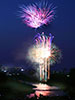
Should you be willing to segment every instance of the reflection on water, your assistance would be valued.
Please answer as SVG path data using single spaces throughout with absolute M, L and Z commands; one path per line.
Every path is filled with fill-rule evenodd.
M 32 84 L 32 85 L 37 87 L 32 89 L 35 90 L 35 93 L 32 93 L 29 95 L 26 96 L 30 98 L 35 97 L 35 95 L 39 98 L 41 96 L 60 96 L 64 95 L 64 92 L 62 91 L 57 87 L 53 86 L 48 86 L 47 84 L 43 84 L 39 83 L 41 84 Z
M 48 96 L 50 95 L 50 91 L 35 91 L 35 94 L 39 97 L 41 96 L 39 95 Z
M 32 85 L 37 87 L 32 89 L 37 90 L 47 90 L 45 91 L 50 90 L 59 89 L 59 88 L 54 86 L 50 86 L 46 84 L 42 84 L 41 83 L 37 84 L 34 84 Z

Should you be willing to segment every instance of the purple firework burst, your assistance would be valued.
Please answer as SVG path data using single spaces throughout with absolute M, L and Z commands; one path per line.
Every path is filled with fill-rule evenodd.
M 54 18 L 55 13 L 54 10 L 56 8 L 50 7 L 52 6 L 47 4 L 49 3 L 45 2 L 40 2 L 42 3 L 38 3 L 32 4 L 26 7 L 27 6 L 22 6 L 21 9 L 21 16 L 20 17 L 24 20 L 22 21 L 30 27 L 35 28 L 37 28 L 43 26 L 41 25 L 46 25 L 51 22 Z

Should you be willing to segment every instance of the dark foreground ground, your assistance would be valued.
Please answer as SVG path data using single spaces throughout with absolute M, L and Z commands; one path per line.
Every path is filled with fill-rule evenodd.
M 60 96 L 56 97 L 46 97 L 42 96 L 38 99 L 41 100 L 75 100 L 75 98 L 71 97 L 73 98 L 71 98 L 67 96 L 63 96 L 59 97 Z M 37 95 L 36 97 L 30 99 L 28 98 L 24 100 L 38 100 Z
M 69 74 L 69 75 L 61 73 L 55 73 L 51 75 L 51 79 L 47 82 L 48 85 L 57 86 L 61 88 L 61 90 L 62 90 L 67 94 L 64 96 L 48 97 L 45 97 L 41 95 L 40 95 L 39 99 L 35 94 L 35 97 L 30 98 L 26 97 L 26 95 L 34 92 L 32 89 L 33 87 L 29 85 L 25 84 L 25 82 L 32 82 L 36 83 L 34 82 L 40 82 L 34 78 L 32 78 L 32 79 L 21 73 L 18 74 L 20 75 L 13 74 L 15 75 L 10 76 L 3 72 L 0 72 L 0 100 L 75 100 L 75 69 L 72 69 Z

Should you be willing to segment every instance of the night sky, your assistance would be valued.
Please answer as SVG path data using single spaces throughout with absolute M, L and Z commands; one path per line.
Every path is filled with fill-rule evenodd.
M 61 69 L 59 70 L 66 68 L 67 70 L 71 68 L 75 67 L 75 53 L 74 55 L 75 49 L 75 0 L 47 0 L 51 3 L 53 3 L 53 5 L 57 7 L 56 10 L 56 15 L 55 19 L 50 25 L 46 26 L 44 26 L 36 30 L 29 27 L 25 25 L 19 17 L 18 15 L 19 7 L 23 4 L 27 5 L 36 1 L 37 2 L 42 0 L 0 0 L 0 64 L 9 64 L 24 65 L 25 67 L 29 65 L 27 64 L 31 64 L 24 59 L 26 59 L 25 57 L 27 53 L 28 48 L 33 44 L 33 38 L 36 34 L 36 33 L 40 32 L 41 33 L 42 31 L 46 33 L 48 35 L 50 32 L 55 37 L 53 41 L 61 50 L 62 52 L 62 57 L 63 57 L 60 63 L 59 64 L 55 64 L 54 67 L 56 69 Z

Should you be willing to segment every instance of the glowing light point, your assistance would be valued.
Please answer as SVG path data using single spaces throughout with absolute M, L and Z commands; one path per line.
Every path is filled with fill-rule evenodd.
M 24 69 L 21 69 L 21 71 L 24 71 Z

